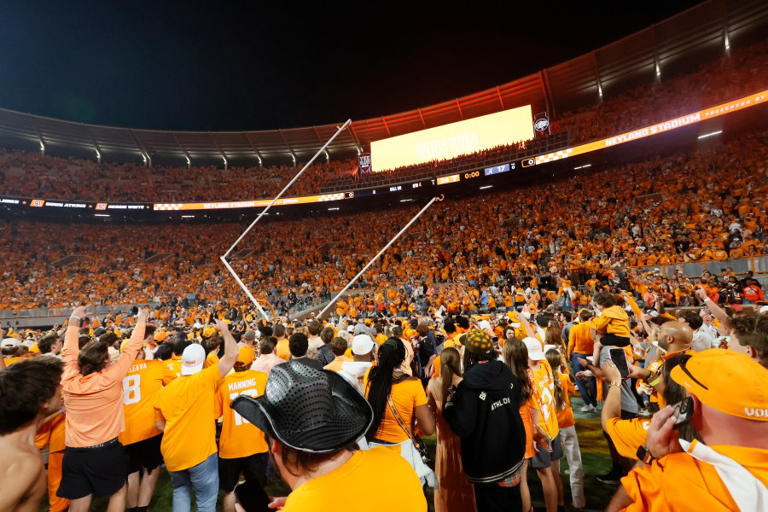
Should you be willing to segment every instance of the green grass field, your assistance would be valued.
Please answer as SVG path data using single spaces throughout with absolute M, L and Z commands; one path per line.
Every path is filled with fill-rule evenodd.
M 585 477 L 585 493 L 587 500 L 586 512 L 603 510 L 615 491 L 615 486 L 608 486 L 596 481 L 596 475 L 607 473 L 610 468 L 610 459 L 606 442 L 601 429 L 598 415 L 594 414 L 584 415 L 576 412 L 577 420 L 576 427 L 582 454 Z M 170 512 L 172 508 L 172 486 L 167 472 L 163 472 L 159 480 L 150 510 L 154 512 Z M 544 503 L 541 488 L 534 471 L 529 470 L 528 479 L 535 510 L 544 510 Z M 268 482 L 267 493 L 274 496 L 285 495 L 290 489 L 274 474 Z M 570 489 L 568 483 L 567 464 L 564 457 L 561 463 L 561 475 L 564 482 L 566 510 L 570 510 Z M 94 500 L 92 510 L 99 511 L 106 510 L 106 499 Z M 575 411 L 583 405 L 580 399 L 572 396 L 572 404 Z M 430 450 L 434 452 L 435 438 L 424 439 Z M 432 508 L 432 490 L 427 488 L 426 492 L 431 512 Z M 47 510 L 47 505 L 40 510 Z

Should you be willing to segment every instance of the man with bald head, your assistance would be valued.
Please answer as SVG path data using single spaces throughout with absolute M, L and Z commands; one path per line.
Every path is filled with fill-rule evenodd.
M 689 325 L 680 321 L 670 321 L 663 324 L 659 330 L 657 343 L 653 344 L 660 350 L 659 359 L 665 359 L 677 353 L 682 353 L 690 351 L 693 340 L 693 331 Z
M 647 365 L 644 369 L 632 365 L 630 376 L 633 378 L 642 379 L 647 381 L 650 376 L 656 374 L 664 361 L 674 355 L 679 354 L 692 353 L 691 346 L 693 342 L 693 331 L 685 322 L 671 320 L 662 324 L 658 332 L 657 340 L 652 343 L 657 349 L 656 353 L 646 358 Z

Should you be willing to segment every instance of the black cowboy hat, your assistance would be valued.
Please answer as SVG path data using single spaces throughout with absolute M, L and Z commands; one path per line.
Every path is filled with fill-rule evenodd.
M 355 388 L 336 372 L 325 370 L 317 370 L 297 361 L 291 361 L 274 367 L 270 374 L 264 394 L 256 399 L 242 395 L 235 399 L 231 405 L 234 410 L 268 435 L 284 445 L 299 451 L 314 453 L 327 453 L 337 451 L 362 437 L 368 430 L 373 420 L 373 411 L 369 403 Z

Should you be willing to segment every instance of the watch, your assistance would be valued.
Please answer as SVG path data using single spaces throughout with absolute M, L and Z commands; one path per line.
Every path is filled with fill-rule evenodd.
M 655 458 L 651 453 L 646 446 L 642 445 L 637 448 L 636 455 L 639 460 L 645 464 L 650 465 Z

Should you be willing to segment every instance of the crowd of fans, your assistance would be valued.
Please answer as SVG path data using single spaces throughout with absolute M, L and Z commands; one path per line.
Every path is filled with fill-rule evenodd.
M 173 486 L 173 511 L 204 511 L 311 510 L 426 511 L 425 486 L 433 488 L 433 507 L 438 512 L 532 511 L 531 487 L 540 488 L 547 512 L 588 506 L 573 398 L 581 414 L 598 413 L 610 453 L 611 469 L 596 479 L 616 488 L 607 510 L 763 510 L 768 504 L 768 394 L 768 314 L 763 287 L 753 273 L 735 274 L 732 261 L 768 254 L 768 132 L 757 132 L 709 147 L 576 174 L 543 184 L 437 203 L 361 278 L 354 293 L 334 301 L 329 315 L 287 315 L 332 298 L 419 207 L 259 223 L 233 254 L 232 264 L 269 314 L 262 319 L 217 259 L 243 228 L 240 224 L 111 225 L 0 220 L 0 310 L 66 308 L 69 320 L 50 329 L 0 328 L 0 510 L 37 510 L 45 497 L 52 512 L 89 510 L 94 497 L 109 497 L 108 511 L 146 512 L 152 504 L 159 476 L 167 470 Z M 137 201 L 272 197 L 296 169 L 148 168 L 130 164 L 107 164 L 5 151 L 0 153 L 0 190 L 9 195 Z M 687 75 L 607 98 L 595 109 L 561 117 L 559 126 L 581 140 L 604 136 L 762 89 L 766 81 L 768 44 L 761 43 Z M 324 182 L 354 174 L 354 162 L 329 162 L 312 167 L 293 193 L 315 193 Z M 277 479 L 290 489 L 286 496 L 268 496 L 264 488 Z M 115 312 L 97 315 L 85 304 L 119 305 Z M 435 436 L 434 457 L 421 437 Z M 564 457 L 568 465 L 567 484 L 559 468 Z
M 573 144 L 607 137 L 670 119 L 733 100 L 764 90 L 768 79 L 768 40 L 745 48 L 734 49 L 720 59 L 711 61 L 703 65 L 695 72 L 669 78 L 664 78 L 652 83 L 647 83 L 613 95 L 609 93 L 597 106 L 589 106 L 562 115 L 553 122 L 553 130 L 567 130 Z
M 582 304 L 597 282 L 627 279 L 651 304 L 657 299 L 667 306 L 697 305 L 690 282 L 652 272 L 654 266 L 706 261 L 711 274 L 701 275 L 711 293 L 730 303 L 755 302 L 762 297 L 746 284 L 731 280 L 722 261 L 766 254 L 766 237 L 768 134 L 762 131 L 711 148 L 583 174 L 541 185 L 436 204 L 364 275 L 359 286 L 368 291 L 338 307 L 355 315 L 362 310 L 412 311 L 431 307 L 455 313 L 463 307 L 476 309 L 494 301 L 498 306 L 514 300 L 517 289 L 536 288 L 551 302 L 563 299 L 563 288 L 570 288 L 574 304 Z M 143 304 L 154 302 L 172 308 L 188 298 L 198 303 L 220 302 L 233 306 L 243 301 L 238 288 L 217 259 L 225 245 L 237 237 L 243 228 L 240 224 L 96 226 L 23 221 L 0 221 L 0 242 L 5 249 L 0 288 L 0 311 L 71 306 L 71 289 L 78 289 L 82 297 L 95 304 Z M 339 290 L 396 231 L 418 207 L 259 224 L 238 248 L 233 266 L 258 295 L 284 313 L 330 297 Z
M 704 307 L 670 311 L 645 303 L 640 293 L 608 282 L 577 312 L 563 304 L 549 304 L 530 289 L 516 305 L 491 307 L 483 315 L 464 308 L 459 313 L 334 315 L 330 320 L 259 320 L 254 310 L 214 306 L 191 318 L 143 308 L 99 318 L 82 305 L 74 309 L 64 327 L 50 330 L 1 330 L 0 387 L 0 477 L 6 490 L 0 498 L 3 510 L 35 509 L 47 493 L 50 511 L 88 511 L 94 496 L 109 496 L 108 510 L 147 511 L 163 466 L 171 475 L 174 510 L 190 510 L 193 494 L 199 511 L 215 511 L 220 492 L 223 510 L 339 510 L 427 510 L 423 486 L 434 487 L 434 508 L 440 512 L 531 510 L 531 485 L 541 485 L 547 512 L 561 509 L 567 500 L 577 510 L 587 506 L 581 455 L 570 395 L 577 383 L 587 413 L 599 408 L 613 466 L 597 479 L 605 485 L 619 485 L 607 510 L 678 510 L 688 498 L 675 485 L 682 481 L 711 510 L 744 510 L 766 498 L 763 460 L 768 453 L 764 383 L 768 366 L 768 306 L 758 306 L 735 313 L 717 305 L 700 285 L 696 292 Z M 268 497 L 263 489 L 271 473 L 292 489 L 287 497 Z M 434 463 L 420 438 L 437 433 Z M 568 486 L 561 480 L 560 459 L 568 461 Z
M 8 195 L 32 198 L 104 201 L 164 202 L 238 200 L 273 198 L 298 171 L 295 167 L 283 165 L 268 167 L 231 167 L 225 170 L 214 167 L 147 167 L 137 163 L 117 163 L 58 157 L 14 151 L 0 150 L 0 192 Z M 558 116 L 553 121 L 553 132 L 567 131 L 570 145 L 606 137 L 682 115 L 763 90 L 768 80 L 768 40 L 745 48 L 735 49 L 721 59 L 709 62 L 694 72 L 608 94 L 600 103 Z M 312 165 L 291 189 L 291 195 L 308 195 L 385 180 L 399 181 L 405 176 L 437 175 L 468 166 L 481 166 L 506 157 L 510 159 L 536 140 L 508 147 L 496 148 L 446 162 L 436 162 L 370 175 L 358 175 L 357 159 L 323 162 Z
M 138 202 L 171 202 L 200 200 L 209 201 L 262 199 L 274 197 L 296 173 L 297 169 L 290 166 L 254 167 L 230 167 L 226 169 L 200 166 L 190 167 L 149 167 L 136 163 L 103 163 L 75 158 L 66 158 L 0 149 L 0 192 L 10 196 L 51 199 L 75 199 L 87 201 Z M 354 174 L 357 164 L 351 160 L 314 163 L 291 188 L 291 195 L 308 195 L 319 192 L 319 184 L 335 177 Z

